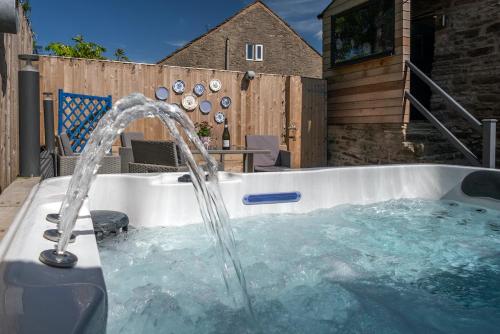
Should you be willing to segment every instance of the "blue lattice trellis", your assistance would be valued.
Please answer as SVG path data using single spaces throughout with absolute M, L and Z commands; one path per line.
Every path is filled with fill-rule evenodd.
M 103 97 L 79 94 L 68 93 L 60 89 L 58 96 L 59 103 L 58 132 L 60 134 L 66 132 L 69 136 L 72 148 L 74 152 L 79 153 L 82 151 L 93 130 L 101 118 L 107 111 L 111 109 L 112 103 L 112 96 Z

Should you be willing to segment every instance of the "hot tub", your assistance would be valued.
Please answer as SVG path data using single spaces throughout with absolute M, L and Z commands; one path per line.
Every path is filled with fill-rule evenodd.
M 2 333 L 28 333 L 41 332 L 64 333 L 94 333 L 105 332 L 108 313 L 108 298 L 106 283 L 115 290 L 117 282 L 106 282 L 90 218 L 90 210 L 112 210 L 126 213 L 136 231 L 154 231 L 159 228 L 182 229 L 202 222 L 192 185 L 178 182 L 179 174 L 144 175 L 99 175 L 79 216 L 75 230 L 78 239 L 68 249 L 79 257 L 79 261 L 73 269 L 57 269 L 45 266 L 37 260 L 41 251 L 53 248 L 54 244 L 42 238 L 43 232 L 55 226 L 45 220 L 47 214 L 57 212 L 70 178 L 58 178 L 44 181 L 32 191 L 0 246 L 2 281 L 0 285 L 0 328 Z M 373 204 L 401 199 L 425 201 L 439 201 L 451 206 L 463 206 L 463 210 L 450 213 L 453 219 L 461 219 L 462 212 L 476 210 L 477 215 L 487 211 L 500 220 L 500 203 L 499 172 L 467 167 L 436 165 L 404 165 L 394 166 L 342 168 L 301 170 L 284 173 L 246 174 L 221 173 L 220 177 L 222 193 L 229 213 L 240 231 L 246 220 L 274 221 L 286 216 L 291 222 L 311 214 L 321 216 L 321 211 L 349 205 L 349 215 L 356 216 L 357 208 Z M 335 300 L 345 298 L 350 285 L 355 269 L 337 258 L 332 266 L 340 270 L 328 274 L 343 282 L 342 289 L 332 289 L 332 312 L 312 312 L 312 323 L 342 331 L 338 321 L 348 321 L 347 304 L 336 304 Z M 407 318 L 398 319 L 394 332 L 434 328 L 437 332 L 447 325 L 440 324 L 435 328 L 418 325 Z M 328 226 L 328 233 L 349 233 L 357 229 L 356 221 L 339 226 Z M 490 322 L 483 320 L 486 327 L 476 328 L 472 322 L 457 329 L 465 331 L 486 329 L 499 323 L 497 319 Z M 486 236 L 493 246 L 500 244 L 500 234 L 494 230 Z M 442 222 L 446 215 L 438 210 L 427 217 L 434 222 Z M 132 234 L 129 241 L 126 237 L 115 242 L 126 247 L 127 242 L 145 242 Z M 211 332 L 234 332 L 234 327 L 221 328 L 211 323 Z M 304 306 L 304 296 L 293 290 L 297 303 Z M 262 270 L 261 262 L 255 259 L 249 270 Z M 374 298 L 381 289 L 367 290 L 362 293 Z M 357 313 L 371 308 L 358 301 Z M 318 251 L 311 246 L 303 247 L 308 256 Z M 321 310 L 329 309 L 329 300 L 321 299 Z M 500 252 L 500 247 L 490 247 L 492 258 Z M 118 256 L 105 249 L 105 261 L 110 262 L 110 256 Z M 358 219 L 359 227 L 369 218 L 365 215 Z M 490 265 L 494 274 L 498 274 L 495 262 Z M 380 207 L 376 206 L 370 208 L 375 216 Z M 244 246 L 243 231 L 237 239 Z M 498 298 L 498 291 L 493 291 L 490 299 Z M 372 248 L 370 256 L 377 256 L 377 250 Z M 250 278 L 250 295 L 255 284 Z M 297 327 L 310 325 L 299 321 Z M 173 325 L 178 319 L 167 318 Z M 294 313 L 308 313 L 299 308 Z M 180 308 L 176 301 L 170 307 Z M 386 243 L 398 241 L 397 236 Z M 384 253 L 383 261 L 391 256 Z M 325 256 L 330 262 L 334 255 Z M 270 263 L 263 272 L 270 271 Z M 406 268 L 401 264 L 397 264 L 396 268 Z M 470 218 L 469 224 L 474 224 L 474 218 Z M 112 326 L 112 332 L 117 332 L 116 326 Z M 272 288 L 266 295 L 273 295 Z M 277 314 L 284 313 L 278 307 Z M 488 309 L 494 314 L 499 311 Z

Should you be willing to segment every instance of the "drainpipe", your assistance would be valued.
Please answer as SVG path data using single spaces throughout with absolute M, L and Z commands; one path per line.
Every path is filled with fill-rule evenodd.
M 6 33 L 15 34 L 18 32 L 19 24 L 18 15 L 16 5 L 16 0 L 0 0 L 0 33 Z
M 225 45 L 225 70 L 229 70 L 229 63 L 230 55 L 229 42 L 229 38 L 226 38 Z
M 38 61 L 39 57 L 35 55 L 19 55 L 20 60 L 26 61 L 25 66 L 19 70 L 19 138 L 20 177 L 29 177 L 40 176 L 40 107 L 39 84 L 39 71 L 32 65 L 32 61 Z

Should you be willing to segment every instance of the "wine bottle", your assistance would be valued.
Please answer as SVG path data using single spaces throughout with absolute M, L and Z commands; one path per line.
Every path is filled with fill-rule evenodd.
M 230 135 L 228 127 L 228 121 L 229 120 L 225 119 L 224 124 L 224 129 L 222 137 L 223 141 L 223 150 L 229 150 L 230 148 Z

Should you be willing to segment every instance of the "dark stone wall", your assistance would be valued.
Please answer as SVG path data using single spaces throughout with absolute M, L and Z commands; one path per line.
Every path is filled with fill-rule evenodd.
M 435 60 L 433 65 L 432 78 L 447 92 L 477 118 L 481 120 L 487 118 L 500 118 L 500 0 L 442 0 L 439 13 L 447 15 L 447 22 L 446 27 L 436 32 L 435 53 Z M 433 94 L 432 103 L 432 110 L 462 141 L 473 148 L 474 153 L 481 155 L 481 135 L 466 124 L 458 114 L 449 110 L 441 97 Z
M 259 73 L 271 73 L 318 78 L 322 78 L 322 57 L 312 49 L 281 22 L 260 5 L 256 5 L 247 9 L 244 14 L 238 16 L 221 27 L 159 64 L 167 65 L 219 69 L 225 69 L 226 38 L 229 38 L 229 70 L 242 71 L 253 70 Z M 264 62 L 246 61 L 245 43 L 262 44 L 264 47 Z
M 449 144 L 446 140 L 430 123 L 423 121 L 417 121 L 410 124 L 367 124 L 331 125 L 328 129 L 328 165 L 335 166 L 372 165 L 406 163 L 434 163 L 467 164 L 465 158 Z

